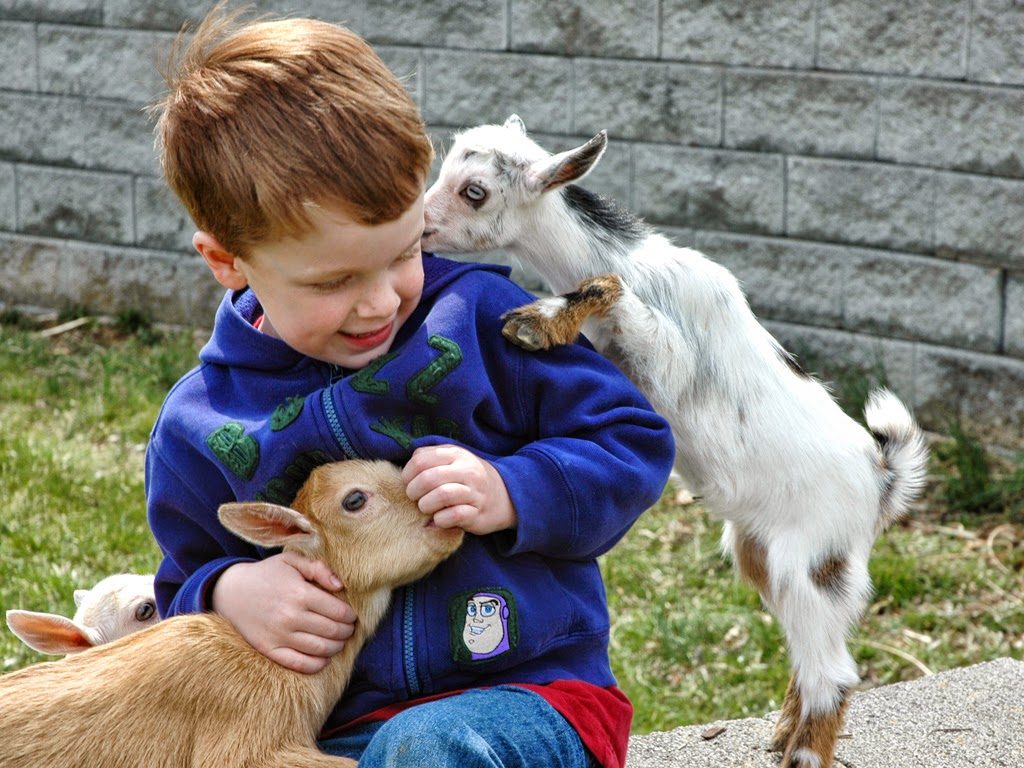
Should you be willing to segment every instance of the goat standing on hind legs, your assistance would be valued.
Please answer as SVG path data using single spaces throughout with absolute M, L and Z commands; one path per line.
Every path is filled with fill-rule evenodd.
M 861 617 L 871 592 L 867 563 L 875 537 L 904 514 L 921 489 L 928 457 L 923 438 L 907 409 L 887 390 L 872 392 L 865 411 L 868 431 L 844 414 L 821 384 L 807 374 L 756 320 L 733 274 L 693 249 L 679 248 L 614 203 L 570 184 L 586 175 L 603 154 L 607 141 L 604 131 L 578 148 L 552 156 L 527 137 L 522 121 L 514 115 L 503 125 L 480 126 L 457 136 L 426 199 L 423 249 L 445 253 L 505 248 L 539 271 L 559 295 L 510 312 L 503 333 L 511 342 L 535 351 L 573 342 L 583 327 L 598 349 L 616 362 L 672 425 L 677 445 L 676 469 L 713 514 L 725 519 L 723 542 L 743 577 L 756 587 L 785 630 L 793 673 L 771 747 L 783 753 L 783 768 L 826 768 L 831 765 L 851 687 L 860 679 L 845 642 Z

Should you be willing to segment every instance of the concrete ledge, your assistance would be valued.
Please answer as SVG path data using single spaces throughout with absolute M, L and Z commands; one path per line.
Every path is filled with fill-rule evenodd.
M 936 768 L 1024 766 L 1024 661 L 1002 659 L 907 682 L 886 686 L 853 696 L 836 754 L 836 768 Z M 631 737 L 627 768 L 777 768 L 781 755 L 766 751 L 778 712 L 760 718 L 726 721 Z M 706 740 L 702 735 L 714 733 L 713 725 L 726 728 L 719 735 Z

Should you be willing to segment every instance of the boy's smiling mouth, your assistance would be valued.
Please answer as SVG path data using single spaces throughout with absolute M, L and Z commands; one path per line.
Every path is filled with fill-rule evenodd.
M 378 346 L 386 341 L 390 337 L 394 324 L 393 320 L 377 330 L 358 334 L 353 334 L 345 332 L 339 332 L 350 346 L 356 347 L 362 349 L 369 349 Z

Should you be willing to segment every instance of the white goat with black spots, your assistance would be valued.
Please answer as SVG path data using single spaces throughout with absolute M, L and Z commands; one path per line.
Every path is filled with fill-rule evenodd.
M 783 754 L 783 767 L 825 768 L 831 764 L 851 687 L 860 679 L 845 642 L 861 616 L 871 592 L 867 561 L 876 535 L 901 517 L 922 488 L 928 456 L 923 437 L 907 409 L 886 389 L 871 393 L 865 412 L 868 431 L 841 411 L 823 385 L 800 370 L 794 358 L 756 321 L 734 275 L 695 250 L 678 247 L 614 203 L 570 184 L 586 175 L 603 154 L 607 141 L 604 131 L 578 148 L 552 155 L 528 138 L 521 119 L 513 115 L 502 125 L 480 126 L 458 134 L 426 199 L 423 249 L 445 253 L 505 248 L 540 272 L 559 295 L 510 312 L 503 332 L 511 342 L 535 351 L 574 341 L 583 326 L 596 347 L 622 367 L 672 425 L 677 445 L 676 469 L 712 513 L 725 519 L 723 542 L 743 576 L 756 587 L 785 630 L 793 673 L 772 746 Z
M 154 594 L 154 575 L 123 573 L 106 577 L 90 589 L 76 589 L 73 594 L 76 610 L 72 619 L 56 614 L 14 609 L 6 611 L 6 620 L 9 628 L 29 647 L 43 654 L 73 654 L 115 640 L 150 626 L 159 621 Z

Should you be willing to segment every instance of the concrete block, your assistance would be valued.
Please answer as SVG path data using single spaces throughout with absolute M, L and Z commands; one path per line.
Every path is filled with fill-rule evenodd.
M 637 212 L 655 224 L 765 234 L 780 234 L 783 229 L 783 157 L 774 155 L 638 144 L 634 148 L 634 199 Z
M 915 366 L 916 401 L 915 408 L 923 424 L 934 425 L 938 431 L 947 431 L 950 417 L 957 417 L 968 432 L 985 443 L 1020 449 L 1024 446 L 1024 360 L 919 344 Z
M 7 304 L 27 304 L 45 307 L 59 307 L 69 303 L 61 289 L 64 272 L 64 261 L 61 251 L 55 245 L 56 241 L 44 241 L 8 233 L 0 233 L 0 294 L 0 302 Z
M 567 134 L 571 132 L 571 73 L 569 59 L 548 56 L 457 51 L 425 51 L 424 56 L 424 103 L 421 108 L 425 119 L 430 124 L 456 126 L 471 126 L 486 122 L 502 122 L 513 112 L 518 113 L 532 130 Z
M 940 254 L 970 261 L 983 261 L 1018 270 L 1024 270 L 1024 181 L 951 173 L 938 174 L 935 183 L 935 247 Z
M 14 165 L 7 163 L 0 163 L 0 230 L 13 231 L 16 227 L 16 177 Z
M 41 25 L 38 32 L 39 48 L 40 87 L 43 92 L 125 100 L 142 104 L 153 102 L 165 88 L 156 64 L 171 48 L 173 34 L 63 26 Z
M 935 2 L 931 0 L 829 0 L 820 6 L 817 66 L 824 69 L 953 78 L 962 78 L 966 72 L 966 48 L 970 6 L 965 2 Z
M 85 101 L 77 98 L 33 95 L 0 92 L 0 155 L 19 161 L 93 169 L 132 172 L 153 175 L 157 169 L 153 147 L 152 129 L 145 114 L 137 106 L 107 101 Z
M 849 282 L 850 271 L 843 249 L 822 244 L 796 244 L 779 239 L 740 236 L 703 231 L 693 233 L 692 246 L 731 271 L 739 280 L 754 313 L 762 320 L 777 320 L 837 327 L 842 326 L 844 305 L 843 286 Z
M 694 246 L 732 271 L 739 278 L 754 312 L 761 318 L 832 327 L 900 339 L 928 341 L 977 350 L 998 351 L 1000 329 L 999 299 L 1002 279 L 999 270 L 903 254 L 808 242 L 696 232 Z
M 913 164 L 1015 177 L 1024 176 L 1024 92 L 999 88 L 943 84 L 902 80 L 883 80 L 880 84 L 878 159 L 904 164 Z
M 1001 320 L 1000 311 L 1001 271 L 970 264 L 943 261 L 933 258 L 858 249 L 852 249 L 847 253 L 850 272 L 848 280 L 841 287 L 844 298 L 844 324 L 847 329 L 889 337 L 917 340 L 986 352 L 998 352 Z
M 35 25 L 28 23 L 0 22 L 0 88 L 11 90 L 36 91 L 38 82 L 37 67 Z
M 506 0 L 437 0 L 425 3 L 420 0 L 391 0 L 372 4 L 370 24 L 366 32 L 371 43 L 425 45 L 443 48 L 462 48 L 500 50 L 505 48 L 506 35 L 505 28 Z
M 661 58 L 689 61 L 741 65 L 812 68 L 814 64 L 815 14 L 815 0 L 791 0 L 787 2 L 747 2 L 743 0 L 721 0 L 711 3 L 704 0 L 665 0 L 662 4 L 662 31 Z
M 721 108 L 720 88 L 721 74 L 717 68 L 647 62 L 633 62 L 609 60 L 579 59 L 574 62 L 573 98 L 576 130 L 585 131 L 606 128 L 610 134 L 628 139 L 714 146 L 720 144 Z
M 135 179 L 134 192 L 136 231 L 136 243 L 143 247 L 160 249 L 192 251 L 191 239 L 196 227 L 178 200 L 168 188 L 162 178 L 140 177 Z
M 569 55 L 587 55 L 632 58 L 655 58 L 658 54 L 658 0 L 636 0 L 626 3 L 615 0 L 568 0 L 556 3 L 545 0 L 514 0 L 511 4 L 510 36 L 512 50 L 554 53 Z
M 1018 0 L 974 0 L 972 4 L 972 17 L 970 47 L 968 58 L 968 79 L 1008 84 L 1024 84 L 1024 47 L 1020 44 L 1024 36 L 1024 5 Z
M 133 240 L 131 178 L 126 175 L 75 171 L 38 166 L 21 165 L 18 169 L 18 219 L 20 231 L 31 234 L 105 242 L 129 243 Z
M 1006 353 L 1024 359 L 1024 275 L 1016 275 L 1010 274 L 1007 279 L 1005 302 L 1004 329 L 1003 338 Z
M 105 0 L 104 23 L 108 26 L 141 29 L 178 31 L 185 22 L 194 27 L 198 24 L 215 4 L 217 0 Z M 277 16 L 310 17 L 346 24 L 358 32 L 364 25 L 368 0 L 255 0 L 248 4 L 256 14 L 271 14 Z
M 199 256 L 184 257 L 180 254 L 18 235 L 0 234 L 0 252 L 5 255 L 0 261 L 0 302 L 7 304 L 29 304 L 52 307 L 82 305 L 97 313 L 115 314 L 131 308 L 151 313 L 159 321 L 207 327 L 212 324 L 215 309 L 224 291 L 212 278 Z
M 768 320 L 763 324 L 785 348 L 797 357 L 803 367 L 826 383 L 834 383 L 847 371 L 882 372 L 886 385 L 908 405 L 913 403 L 914 391 L 914 359 L 916 343 L 889 339 L 846 331 Z
M 869 158 L 873 156 L 877 106 L 875 81 L 864 77 L 741 70 L 728 70 L 725 75 L 724 144 L 729 147 L 803 154 Z
M 43 21 L 90 25 L 102 25 L 104 0 L 0 0 L 0 20 Z
M 422 85 L 420 74 L 420 51 L 415 49 L 386 46 L 376 46 L 375 50 L 388 67 L 405 85 L 410 94 L 417 103 L 421 103 Z
M 834 241 L 912 251 L 931 251 L 933 244 L 933 215 L 935 174 L 927 171 L 877 164 L 792 157 L 788 159 L 787 218 L 787 235 L 806 239 Z
M 839 740 L 836 749 L 836 766 L 871 766 L 875 768 L 946 768 L 969 765 L 986 768 L 1024 764 L 1024 710 L 1020 706 L 1017 693 L 1024 684 L 1024 661 L 1004 658 L 853 694 L 846 718 L 846 737 Z M 778 765 L 780 755 L 766 751 L 778 712 L 764 717 L 715 722 L 724 730 L 711 740 L 703 736 L 709 725 L 695 725 L 631 738 L 626 768 L 773 768 Z
M 130 309 L 137 309 L 154 314 L 162 321 L 166 322 L 204 326 L 212 322 L 213 312 L 205 305 L 211 299 L 209 284 L 215 282 L 200 257 L 107 247 L 91 247 L 75 244 L 65 247 L 66 268 L 65 291 L 71 301 L 105 314 L 115 314 Z M 219 287 L 213 294 L 223 293 Z

